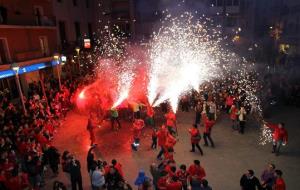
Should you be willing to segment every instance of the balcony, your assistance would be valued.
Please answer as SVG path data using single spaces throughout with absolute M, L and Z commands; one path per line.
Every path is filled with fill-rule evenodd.
M 3 19 L 1 23 L 0 21 L 0 25 L 5 25 L 22 26 L 26 26 L 51 27 L 55 27 L 56 25 L 56 21 L 55 16 L 47 16 L 43 15 L 39 16 L 33 15 L 15 15 L 10 17 L 9 17 L 4 20 Z

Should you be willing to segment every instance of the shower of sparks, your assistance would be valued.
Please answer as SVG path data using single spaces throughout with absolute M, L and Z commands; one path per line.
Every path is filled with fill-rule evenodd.
M 113 105 L 113 109 L 114 108 L 118 106 L 128 97 L 132 82 L 134 75 L 130 70 L 124 72 L 119 75 L 118 84 L 117 94 L 118 98 L 117 99 Z
M 271 129 L 267 127 L 263 126 L 261 128 L 261 134 L 259 138 L 259 143 L 260 145 L 264 145 L 268 143 L 271 143 L 273 141 L 273 137 Z
M 168 100 L 174 112 L 176 112 L 179 99 L 181 95 L 192 89 L 198 89 L 200 84 L 217 76 L 219 70 L 217 66 L 221 63 L 218 55 L 220 55 L 220 39 L 218 30 L 214 29 L 210 29 L 200 20 L 194 22 L 193 17 L 190 13 L 185 13 L 178 18 L 167 15 L 165 20 L 168 24 L 160 28 L 159 32 L 153 34 L 153 39 L 150 44 L 150 48 L 149 52 L 150 56 L 150 68 L 148 90 L 147 94 L 150 104 L 156 106 L 164 101 Z
M 152 37 L 148 43 L 142 42 L 134 48 L 130 48 L 131 44 L 126 42 L 125 38 L 125 34 L 121 32 L 119 28 L 108 23 L 100 32 L 101 39 L 96 39 L 96 45 L 93 53 L 86 56 L 87 62 L 81 62 L 85 68 L 90 69 L 88 65 L 93 65 L 95 71 L 93 76 L 95 81 L 89 91 L 93 90 L 101 99 L 102 105 L 105 109 L 119 106 L 124 100 L 134 97 L 134 101 L 140 102 L 144 102 L 148 101 L 152 106 L 157 106 L 163 102 L 168 101 L 174 112 L 176 112 L 179 101 L 182 95 L 189 93 L 191 89 L 198 91 L 205 91 L 208 86 L 213 87 L 213 93 L 218 93 L 223 90 L 228 91 L 244 99 L 245 106 L 251 107 L 253 113 L 259 116 L 258 120 L 262 120 L 262 114 L 263 108 L 260 101 L 263 96 L 263 92 L 259 74 L 255 70 L 255 64 L 250 62 L 234 53 L 227 48 L 232 41 L 221 33 L 221 26 L 214 24 L 213 20 L 195 12 L 195 17 L 192 13 L 186 12 L 176 18 L 166 10 L 161 12 L 165 18 L 161 20 L 161 27 L 157 32 L 153 32 Z M 270 129 L 262 127 L 259 142 L 263 145 L 271 141 L 272 136 Z M 83 91 L 77 96 L 80 98 L 90 99 L 92 93 Z M 142 100 L 137 98 L 141 94 L 148 97 Z

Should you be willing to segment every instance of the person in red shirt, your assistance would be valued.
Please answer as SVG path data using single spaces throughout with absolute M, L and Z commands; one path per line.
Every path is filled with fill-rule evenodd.
M 227 113 L 228 113 L 234 103 L 234 97 L 232 95 L 228 95 L 226 99 L 226 103 L 225 101 L 226 107 Z
M 152 105 L 147 105 L 147 116 L 146 123 L 149 127 L 150 126 L 154 127 L 154 109 L 150 106 Z
M 160 190 L 166 190 L 167 188 L 167 183 L 168 175 L 167 177 L 168 173 L 166 171 L 162 171 L 161 173 L 161 177 L 158 179 L 157 185 L 157 189 Z
M 172 134 L 168 133 L 167 136 L 165 146 L 166 149 L 173 149 L 177 141 Z
M 206 175 L 204 168 L 200 165 L 200 161 L 198 160 L 194 160 L 194 164 L 191 165 L 188 170 L 189 178 L 190 182 L 192 180 L 197 180 L 201 181 Z
M 165 115 L 166 121 L 166 125 L 170 133 L 174 133 L 175 131 L 177 134 L 176 125 L 176 117 L 175 113 L 171 110 L 166 114 Z
M 118 171 L 120 175 L 124 178 L 124 174 L 122 169 L 122 165 L 118 162 L 116 161 L 118 160 L 113 159 L 112 162 L 111 161 L 113 167 Z
M 286 187 L 285 182 L 282 177 L 282 173 L 283 174 L 281 170 L 275 170 L 275 179 L 276 177 L 275 183 L 273 187 L 274 190 L 286 190 Z
M 274 124 L 270 124 L 265 122 L 265 127 L 267 127 L 273 130 L 273 148 L 272 153 L 275 153 L 278 157 L 281 145 L 286 145 L 288 140 L 288 135 L 287 131 L 284 126 L 284 123 Z
M 191 136 L 191 140 L 192 148 L 191 152 L 195 152 L 195 146 L 197 147 L 201 154 L 202 156 L 203 154 L 203 152 L 199 144 L 199 143 L 201 139 L 201 135 L 198 129 L 197 130 L 197 126 L 198 125 L 194 124 L 192 129 L 191 127 L 189 130 L 189 132 Z
M 144 121 L 141 119 L 135 119 L 135 120 L 133 124 L 133 140 L 134 140 L 132 144 L 131 145 L 131 146 L 133 150 L 137 151 L 138 146 L 140 145 L 140 141 L 141 131 L 144 126 Z
M 187 190 L 188 189 L 187 186 L 188 183 L 187 182 L 188 174 L 186 170 L 186 165 L 182 164 L 181 166 L 180 164 L 180 171 L 179 169 L 176 173 L 176 175 L 181 183 L 182 183 L 183 190 Z
M 165 150 L 164 153 L 164 161 L 174 161 L 174 149 L 173 148 L 169 148 Z
M 237 121 L 238 117 L 238 110 L 235 105 L 232 105 L 229 111 L 231 122 L 232 120 L 232 129 L 237 130 L 238 128 L 238 119 Z
M 168 179 L 167 182 L 166 190 L 182 190 L 182 184 L 179 180 L 177 176 L 173 176 L 173 177 Z
M 213 127 L 215 123 L 216 122 L 212 119 L 211 115 L 210 117 L 206 116 L 205 119 L 205 128 L 203 136 L 205 142 L 204 146 L 208 146 L 208 140 L 209 140 L 212 147 L 214 147 L 214 143 L 211 137 L 212 126 Z
M 164 125 L 163 125 L 159 131 L 157 132 L 158 144 L 161 148 L 161 149 L 158 155 L 157 154 L 157 159 L 159 159 L 160 161 L 162 154 L 163 156 L 164 150 L 164 148 L 166 141 L 168 133 L 168 132 Z

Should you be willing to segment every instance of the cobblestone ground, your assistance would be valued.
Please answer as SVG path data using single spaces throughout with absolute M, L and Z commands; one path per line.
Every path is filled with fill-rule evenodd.
M 289 132 L 289 142 L 288 146 L 282 148 L 282 154 L 277 157 L 271 154 L 271 143 L 264 146 L 258 145 L 259 131 L 259 126 L 249 119 L 244 136 L 232 130 L 230 126 L 230 122 L 227 116 L 223 114 L 218 118 L 218 121 L 213 130 L 212 136 L 216 144 L 216 148 L 204 147 L 204 157 L 197 153 L 190 153 L 190 142 L 189 135 L 187 131 L 194 121 L 194 112 L 184 113 L 178 112 L 178 127 L 179 141 L 175 147 L 175 159 L 178 164 L 191 164 L 194 159 L 199 159 L 206 171 L 208 180 L 214 190 L 239 190 L 239 180 L 242 174 L 248 169 L 253 169 L 259 177 L 267 163 L 271 162 L 283 171 L 288 190 L 299 190 L 300 172 L 300 150 L 298 146 L 300 145 L 300 129 L 299 125 L 300 121 L 300 109 L 288 107 L 282 108 L 273 108 L 270 121 L 277 122 L 284 121 Z M 96 156 L 109 162 L 112 158 L 116 158 L 123 166 L 124 173 L 127 181 L 132 184 L 139 170 L 143 169 L 149 173 L 149 165 L 156 161 L 155 157 L 159 151 L 149 149 L 151 143 L 150 130 L 145 129 L 140 148 L 137 152 L 132 152 L 130 146 L 132 133 L 130 129 L 130 124 L 126 122 L 122 122 L 122 129 L 117 132 L 111 131 L 108 122 L 100 128 L 96 130 L 96 140 L 98 144 L 96 152 Z M 88 134 L 86 130 L 87 116 L 74 112 L 70 112 L 56 135 L 53 144 L 59 149 L 61 153 L 66 149 L 74 153 L 81 163 L 84 189 L 89 189 L 90 182 L 86 167 L 86 157 L 90 142 Z M 60 173 L 58 177 L 54 178 L 49 170 L 46 174 L 46 180 L 47 184 L 45 189 L 52 189 L 52 184 L 55 179 L 64 182 L 70 190 L 70 183 L 67 177 L 60 169 Z

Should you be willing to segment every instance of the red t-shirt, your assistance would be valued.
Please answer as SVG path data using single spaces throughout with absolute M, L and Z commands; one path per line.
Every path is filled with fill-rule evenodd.
M 274 189 L 275 190 L 286 190 L 286 186 L 284 180 L 281 178 L 277 178 L 275 182 Z
M 202 180 L 206 175 L 204 168 L 200 166 L 195 165 L 191 165 L 188 170 L 188 174 L 189 173 L 191 177 L 195 177 L 200 180 Z
M 159 190 L 166 190 L 167 186 L 167 177 L 163 177 L 159 178 L 159 179 L 157 183 L 157 186 Z
M 167 185 L 166 189 L 169 190 L 182 190 L 182 183 L 178 181 L 176 182 L 172 182 L 168 184 Z

